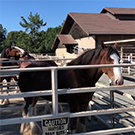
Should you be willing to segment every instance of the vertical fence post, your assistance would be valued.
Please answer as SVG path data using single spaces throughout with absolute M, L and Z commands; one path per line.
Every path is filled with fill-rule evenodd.
M 57 68 L 55 67 L 56 68 L 52 68 L 51 71 L 51 75 L 52 79 L 51 77 L 52 81 L 52 102 L 53 112 L 53 116 L 56 117 L 58 116 L 58 100 L 57 87 Z
M 121 63 L 123 63 L 123 46 L 121 46 L 120 51 Z
M 128 75 L 132 74 L 130 72 L 130 68 L 132 67 L 128 67 Z M 131 62 L 131 58 L 129 54 L 128 57 L 128 61 Z
M 114 99 L 114 91 L 110 91 L 110 96 L 111 106 L 112 110 L 114 107 L 114 103 L 113 105 Z M 114 114 L 111 114 L 111 121 L 112 127 L 113 129 L 115 125 L 114 124 Z
M 130 58 L 132 64 L 133 61 L 133 55 L 134 54 L 130 53 Z
M 114 91 L 116 90 L 111 90 L 110 93 L 110 102 L 111 108 L 114 108 Z M 114 124 L 114 114 L 111 114 L 111 123 L 113 129 L 115 125 Z M 115 84 L 110 83 L 110 86 L 113 86 Z

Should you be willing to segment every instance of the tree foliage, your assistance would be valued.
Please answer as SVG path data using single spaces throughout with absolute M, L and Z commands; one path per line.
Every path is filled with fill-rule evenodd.
M 18 23 L 24 28 L 25 28 L 25 32 L 28 32 L 30 38 L 31 46 L 29 49 L 31 48 L 31 50 L 28 51 L 32 51 L 33 50 L 35 53 L 35 48 L 37 48 L 36 45 L 37 47 L 36 41 L 38 37 L 39 30 L 41 27 L 46 25 L 46 21 L 44 24 L 43 20 L 40 19 L 40 16 L 37 12 L 33 17 L 32 12 L 30 12 L 30 14 L 28 18 L 29 22 L 22 16 L 22 18 L 21 16 L 22 22 Z
M 40 48 L 40 52 L 43 52 L 44 49 L 50 51 L 51 51 L 51 48 L 55 38 L 58 33 L 59 35 L 60 29 L 61 31 L 61 26 L 57 26 L 59 27 L 52 28 L 48 28 L 46 32 L 45 33 L 45 39 L 42 43 L 41 47 Z
M 4 47 L 2 43 L 6 38 L 7 30 L 4 28 L 3 27 L 1 23 L 0 26 L 0 50 L 1 52 Z
M 40 31 L 38 30 L 42 27 L 40 26 L 44 26 L 48 23 L 45 22 L 44 24 L 43 20 L 40 19 L 40 16 L 37 12 L 33 17 L 32 12 L 30 12 L 30 14 L 28 18 L 29 22 L 27 21 L 26 20 L 22 15 L 21 18 L 23 22 L 18 23 L 23 27 L 24 27 L 26 32 L 29 30 L 31 30 L 28 32 L 34 36 L 36 36 L 36 34 Z
M 36 13 L 34 17 L 32 14 L 31 12 L 28 18 L 29 19 L 29 23 L 24 17 L 21 17 L 22 21 L 20 24 L 24 29 L 25 27 L 25 31 L 12 31 L 8 33 L 6 40 L 5 39 L 2 43 L 2 48 L 10 44 L 15 45 L 16 45 L 23 48 L 25 50 L 29 52 L 36 53 L 42 53 L 51 52 L 51 48 L 55 38 L 58 33 L 59 35 L 60 29 L 61 31 L 62 26 L 60 26 L 53 28 L 49 28 L 45 31 L 40 31 L 40 29 L 42 26 L 46 26 L 46 23 L 42 22 L 44 21 L 40 19 L 40 16 Z

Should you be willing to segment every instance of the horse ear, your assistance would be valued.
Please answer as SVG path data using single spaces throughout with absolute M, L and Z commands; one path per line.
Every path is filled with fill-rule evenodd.
M 117 49 L 118 46 L 117 41 L 114 45 L 115 48 Z
M 103 50 L 104 50 L 108 47 L 103 43 L 103 41 L 101 45 Z

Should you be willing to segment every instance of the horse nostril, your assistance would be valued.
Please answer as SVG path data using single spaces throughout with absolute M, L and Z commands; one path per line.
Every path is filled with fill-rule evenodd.
M 119 79 L 115 80 L 115 84 L 118 85 L 122 85 L 124 83 L 123 79 L 121 80 L 117 80 Z

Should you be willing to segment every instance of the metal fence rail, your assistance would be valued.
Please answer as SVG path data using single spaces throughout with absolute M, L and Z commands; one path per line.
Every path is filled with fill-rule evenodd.
M 33 67 L 33 68 L 16 69 L 7 69 L 1 70 L 0 68 L 0 75 L 5 75 L 9 73 L 12 74 L 12 73 L 17 74 L 21 72 L 25 72 L 38 71 L 53 70 L 63 70 L 78 69 L 83 69 L 94 68 L 98 68 L 113 67 L 125 67 L 129 66 L 127 67 L 134 66 L 135 66 L 135 64 L 114 64 L 116 65 L 112 64 L 103 64 L 99 65 L 84 65 L 72 66 L 60 67 L 62 66 L 58 67 L 53 66 L 55 67 L 43 67 L 39 68 L 41 67 L 37 68 Z
M 59 89 L 57 90 L 57 94 L 68 94 L 83 93 L 91 92 L 102 91 L 112 91 L 117 89 L 121 90 L 132 89 L 134 86 L 135 88 L 135 83 L 134 85 L 130 84 L 130 85 L 117 86 L 113 86 L 109 87 L 111 86 L 101 87 L 90 87 L 80 88 L 64 89 Z M 13 94 L 4 94 L 0 95 L 0 99 L 10 98 L 14 98 L 29 97 L 43 96 L 52 95 L 53 93 L 53 91 L 51 90 L 38 90 L 40 91 L 25 92 Z
M 97 110 L 89 111 L 85 111 L 73 113 L 60 113 L 56 116 L 58 117 L 67 116 L 70 118 L 78 117 L 82 117 L 86 116 L 85 117 L 89 116 L 100 115 L 116 113 L 126 112 L 135 111 L 135 107 L 123 107 L 123 108 L 107 109 Z M 19 117 L 21 118 L 12 118 L 1 120 L 0 119 L 0 123 L 1 127 L 3 125 L 7 125 L 16 124 L 28 122 L 35 121 L 40 121 L 44 118 L 53 117 L 57 117 L 53 115 L 55 114 L 48 114 L 50 115 L 46 114 L 48 115 L 33 116 L 25 118 Z
M 4 119 L 0 120 L 0 124 L 1 126 L 4 125 L 20 123 L 28 122 L 33 121 L 40 121 L 44 118 L 53 117 L 65 116 L 65 115 L 70 117 L 68 118 L 79 117 L 88 116 L 99 115 L 117 113 L 124 112 L 135 111 L 135 107 L 128 107 L 107 109 L 99 110 L 88 111 L 73 113 L 58 113 L 58 94 L 66 94 L 77 93 L 92 92 L 104 90 L 105 91 L 110 91 L 118 89 L 121 90 L 128 89 L 132 89 L 135 85 L 119 86 L 114 86 L 108 87 L 110 86 L 100 88 L 96 87 L 81 88 L 67 89 L 58 89 L 57 91 L 57 71 L 60 70 L 80 69 L 96 68 L 113 67 L 123 67 L 128 65 L 129 66 L 135 66 L 135 64 L 121 64 L 116 65 L 110 64 L 112 65 L 93 65 L 87 66 L 89 65 L 83 66 L 77 66 L 59 67 L 35 68 L 17 69 L 6 69 L 0 70 L 0 75 L 5 75 L 15 73 L 25 72 L 38 71 L 51 70 L 52 82 L 52 90 L 38 91 L 13 94 L 8 94 L 0 95 L 0 99 L 10 98 L 27 97 L 39 96 L 48 95 L 52 95 L 52 102 L 53 114 L 47 115 L 34 116 L 27 118 L 20 118 Z M 82 133 L 85 134 L 94 135 L 94 134 L 98 135 L 117 133 L 123 132 L 134 131 L 135 129 L 135 127 L 130 127 L 132 128 L 113 129 L 111 130 L 99 131 L 87 133 Z

